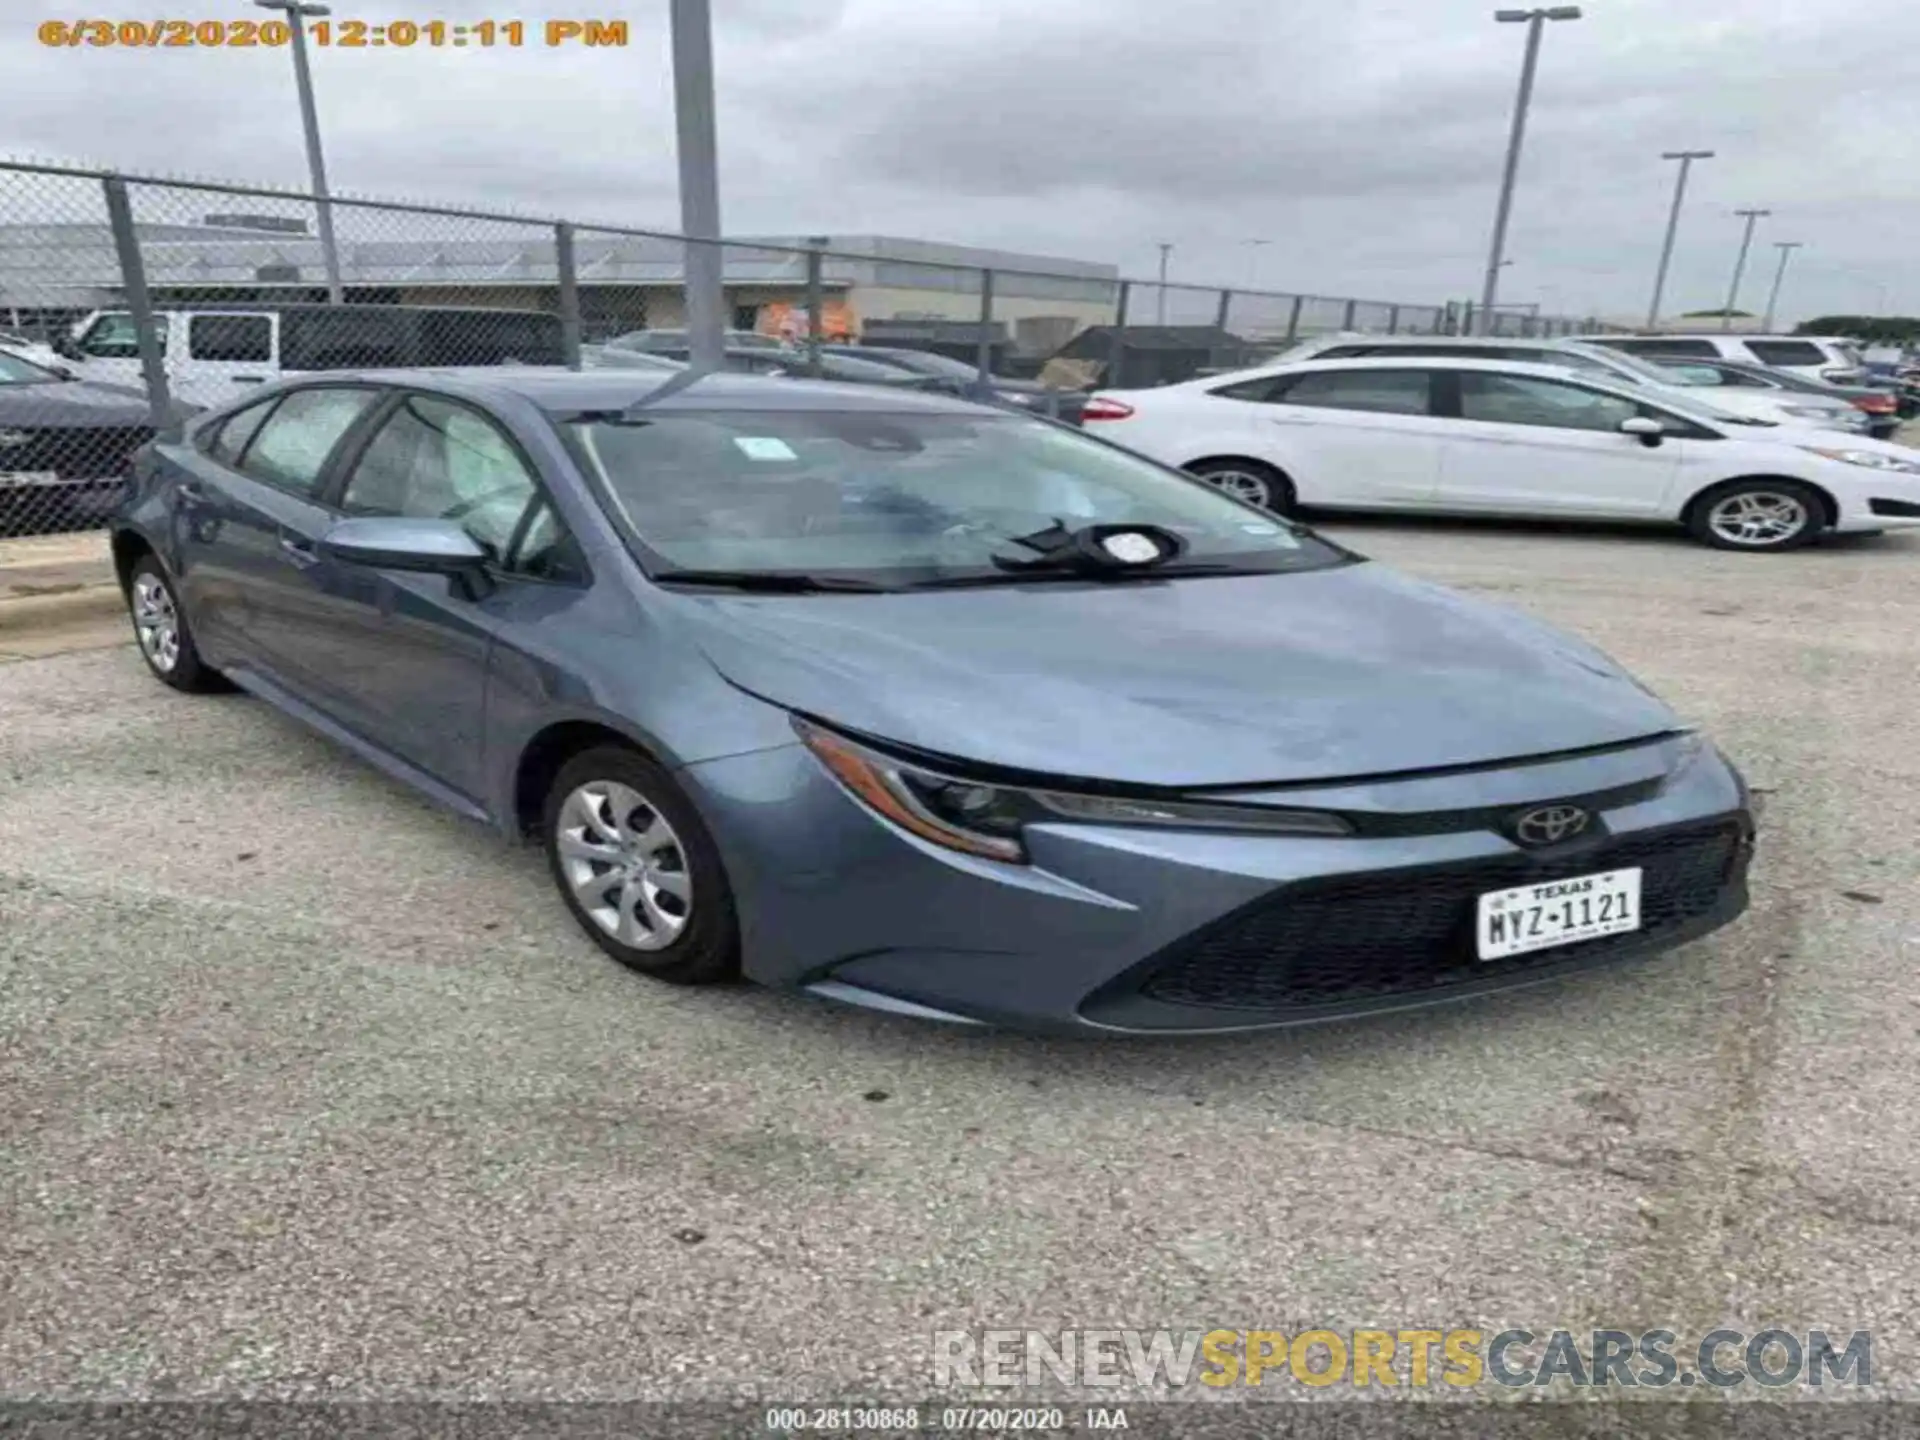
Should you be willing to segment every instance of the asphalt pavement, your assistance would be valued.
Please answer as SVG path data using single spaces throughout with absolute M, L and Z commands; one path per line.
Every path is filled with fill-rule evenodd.
M 1779 557 L 1725 556 L 1664 535 L 1441 523 L 1329 526 L 1363 552 L 1537 613 L 1599 643 L 1708 728 L 1746 770 L 1764 804 L 1754 910 L 1730 930 L 1671 955 L 1488 1001 L 1334 1026 L 1228 1039 L 1084 1042 L 946 1030 L 748 988 L 676 991 L 625 973 L 574 931 L 537 858 L 427 805 L 251 699 L 180 697 L 151 681 L 127 645 L 0 663 L 0 1396 L 394 1395 L 820 1398 L 926 1392 L 933 1330 L 1090 1325 L 1188 1328 L 1531 1327 L 1872 1329 L 1877 1395 L 1920 1392 L 1920 1157 L 1913 1108 L 1920 1072 L 1920 535 L 1861 540 Z

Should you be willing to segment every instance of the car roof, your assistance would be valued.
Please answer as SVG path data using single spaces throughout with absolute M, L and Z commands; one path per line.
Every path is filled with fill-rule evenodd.
M 1375 356 L 1333 359 L 1305 358 L 1268 364 L 1187 382 L 1186 386 L 1195 388 L 1232 383 L 1238 380 L 1310 370 L 1345 370 L 1402 369 L 1417 361 L 1418 367 L 1535 374 L 1545 378 L 1568 379 L 1571 367 L 1541 362 L 1493 357 L 1482 359 L 1460 356 L 1441 355 L 1437 356 Z M 1609 384 L 1586 371 L 1577 371 L 1577 376 L 1583 383 Z M 1621 390 L 1623 394 L 1633 394 L 1629 388 Z
M 1522 346 L 1538 348 L 1553 348 L 1574 341 L 1576 337 L 1517 337 L 1426 335 L 1392 335 L 1339 337 L 1331 341 L 1332 345 L 1406 346 L 1437 345 L 1476 347 L 1501 347 Z
M 626 409 L 668 385 L 677 387 L 657 404 L 660 411 L 751 410 L 978 414 L 983 407 L 917 390 L 715 371 L 686 384 L 687 371 L 603 370 L 572 371 L 556 367 L 480 367 L 339 371 L 301 378 L 336 383 L 362 381 L 443 392 L 482 402 L 516 396 L 551 414 Z

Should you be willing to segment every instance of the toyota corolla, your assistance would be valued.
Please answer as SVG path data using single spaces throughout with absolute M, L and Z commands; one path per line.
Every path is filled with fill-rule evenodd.
M 919 394 L 738 376 L 496 370 L 349 374 L 283 386 L 199 418 L 144 451 L 112 540 L 141 653 L 158 679 L 187 692 L 239 685 L 459 814 L 544 845 L 559 895 L 587 935 L 620 963 L 665 982 L 753 979 L 858 1005 L 938 1019 L 1096 1032 L 1234 1030 L 1452 999 L 1677 946 L 1741 912 L 1753 830 L 1742 778 L 1708 741 L 1604 654 L 1523 614 L 1407 577 L 1170 469 L 1046 421 Z

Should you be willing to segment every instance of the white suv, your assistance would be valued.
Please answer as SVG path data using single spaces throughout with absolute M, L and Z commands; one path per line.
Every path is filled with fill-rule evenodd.
M 1844 385 L 1861 383 L 1865 375 L 1864 362 L 1854 342 L 1843 338 L 1810 336 L 1764 336 L 1729 333 L 1708 334 L 1593 337 L 1596 343 L 1657 362 L 1693 359 L 1719 359 L 1764 365 L 1790 371 L 1811 379 Z

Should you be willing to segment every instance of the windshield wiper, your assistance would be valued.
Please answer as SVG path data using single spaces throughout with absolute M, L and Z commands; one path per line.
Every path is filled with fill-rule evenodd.
M 792 572 L 775 572 L 704 569 L 680 569 L 655 572 L 651 577 L 657 583 L 684 584 L 765 593 L 816 593 L 821 592 L 888 593 L 892 588 L 873 581 L 850 577 Z
M 909 582 L 903 588 L 911 590 L 965 588 L 1070 582 L 1099 585 L 1121 583 L 1138 583 L 1201 576 L 1279 574 L 1287 571 L 1222 562 L 1192 562 L 1094 572 L 1078 569 L 1048 567 L 1009 569 L 996 573 L 949 576 Z

